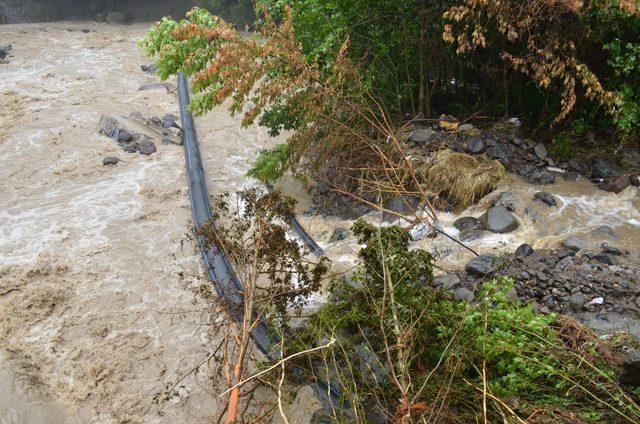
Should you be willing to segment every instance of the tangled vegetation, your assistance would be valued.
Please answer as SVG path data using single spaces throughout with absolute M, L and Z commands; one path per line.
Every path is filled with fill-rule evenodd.
M 268 128 L 271 136 L 290 130 L 287 143 L 263 152 L 249 175 L 271 182 L 290 170 L 297 176 L 329 181 L 336 191 L 347 193 L 369 204 L 379 204 L 381 198 L 404 194 L 421 197 L 435 190 L 417 179 L 415 168 L 423 166 L 405 152 L 401 142 L 402 127 L 407 120 L 437 116 L 442 113 L 472 117 L 520 116 L 531 129 L 545 130 L 559 155 L 571 155 L 573 140 L 599 130 L 607 140 L 633 141 L 640 124 L 640 60 L 640 12 L 632 0 L 552 0 L 487 2 L 483 1 L 377 0 L 371 1 L 261 0 L 256 3 L 258 39 L 240 36 L 232 25 L 202 9 L 195 8 L 184 21 L 165 18 L 152 29 L 142 44 L 150 55 L 157 55 L 159 75 L 164 78 L 181 71 L 194 78 L 192 110 L 200 115 L 227 101 L 231 112 L 244 114 L 243 125 L 258 123 Z
M 328 413 L 337 421 L 362 422 L 477 422 L 484 418 L 484 422 L 554 422 L 636 422 L 640 419 L 639 392 L 624 389 L 616 382 L 616 367 L 620 359 L 613 340 L 608 344 L 570 318 L 553 315 L 540 315 L 506 295 L 514 283 L 508 277 L 483 284 L 479 291 L 476 304 L 457 301 L 430 288 L 432 259 L 426 251 L 408 249 L 409 233 L 397 227 L 381 228 L 359 221 L 353 229 L 365 246 L 360 252 L 363 267 L 349 283 L 336 283 L 331 300 L 311 321 L 291 348 L 303 350 L 333 335 L 338 335 L 338 345 L 307 356 L 305 365 L 316 378 L 333 381 L 343 394 L 349 416 L 344 416 L 345 409 Z
M 256 6 L 258 37 L 241 36 L 231 24 L 197 7 L 182 22 L 166 18 L 153 27 L 142 43 L 148 53 L 158 57 L 158 73 L 163 79 L 182 71 L 192 78 L 194 97 L 190 108 L 199 115 L 225 103 L 233 114 L 242 114 L 245 127 L 258 122 L 274 136 L 287 131 L 288 141 L 261 154 L 249 175 L 268 183 L 291 171 L 300 177 L 327 181 L 336 192 L 352 195 L 370 206 L 382 205 L 385 198 L 404 194 L 417 198 L 428 219 L 436 221 L 429 202 L 435 192 L 448 194 L 460 208 L 494 188 L 505 169 L 493 161 L 469 163 L 468 169 L 485 168 L 482 179 L 472 172 L 459 172 L 469 157 L 455 153 L 438 153 L 428 168 L 406 151 L 402 136 L 406 123 L 446 113 L 470 118 L 520 115 L 531 129 L 550 131 L 556 152 L 570 156 L 572 138 L 605 129 L 617 140 L 632 140 L 640 125 L 640 17 L 636 3 L 629 0 L 538 0 L 532 1 L 432 0 L 259 0 Z M 409 249 L 409 233 L 398 227 L 377 228 L 360 220 L 353 229 L 362 244 L 360 270 L 348 281 L 334 282 L 330 301 L 297 332 L 283 325 L 288 310 L 316 290 L 327 270 L 323 264 L 303 265 L 304 257 L 276 221 L 283 220 L 286 201 L 262 200 L 255 193 L 244 199 L 250 214 L 229 220 L 231 232 L 218 222 L 208 241 L 226 248 L 243 281 L 245 317 L 256 314 L 283 338 L 281 355 L 297 358 L 276 363 L 280 376 L 267 382 L 277 389 L 281 415 L 283 381 L 299 382 L 301 368 L 308 379 L 327 381 L 342 394 L 341 407 L 327 412 L 334 422 L 442 422 L 639 422 L 638 391 L 619 386 L 616 378 L 621 353 L 572 320 L 554 315 L 542 316 L 506 296 L 513 281 L 504 277 L 477 287 L 476 304 L 461 303 L 431 288 L 433 259 L 427 251 Z M 257 321 L 245 320 L 236 339 L 234 372 L 227 374 L 229 386 L 228 423 L 238 416 L 239 389 L 245 377 L 249 333 Z M 257 308 L 252 293 L 265 292 L 264 309 Z M 273 286 L 258 285 L 260 275 Z

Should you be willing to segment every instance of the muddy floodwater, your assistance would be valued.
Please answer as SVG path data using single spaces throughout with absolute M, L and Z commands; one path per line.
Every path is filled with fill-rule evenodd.
M 136 44 L 150 25 L 116 26 L 77 22 L 49 24 L 0 25 L 0 45 L 13 44 L 12 56 L 0 68 L 0 423 L 122 422 L 185 423 L 211 422 L 217 406 L 211 382 L 188 372 L 206 357 L 215 341 L 208 325 L 213 319 L 195 299 L 190 286 L 205 278 L 195 246 L 187 238 L 191 218 L 182 148 L 156 140 L 157 152 L 149 156 L 125 153 L 115 142 L 95 132 L 102 114 L 125 120 L 134 111 L 147 117 L 178 113 L 177 94 L 169 89 L 138 91 L 139 87 L 159 80 L 142 72 L 139 65 L 150 63 Z M 467 244 L 480 253 L 509 253 L 525 242 L 537 249 L 556 247 L 570 235 L 579 235 L 595 247 L 601 240 L 594 230 L 605 224 L 618 233 L 617 245 L 634 252 L 640 251 L 640 221 L 638 188 L 632 187 L 617 195 L 601 191 L 588 181 L 563 181 L 540 188 L 511 176 L 500 189 L 460 214 L 440 213 L 443 230 L 455 238 L 458 234 L 452 223 L 461 216 L 480 216 L 501 191 L 513 191 L 518 199 L 519 229 L 511 234 L 486 236 Z M 244 177 L 258 150 L 275 144 L 260 128 L 240 129 L 239 119 L 230 118 L 223 107 L 196 121 L 210 193 L 233 191 L 255 184 Z M 352 269 L 359 246 L 352 236 L 337 242 L 329 242 L 335 227 L 350 228 L 350 221 L 304 214 L 311 204 L 308 193 L 291 180 L 282 184 L 288 194 L 297 196 L 300 220 L 336 264 L 336 270 Z M 473 254 L 443 236 L 413 244 L 434 252 L 441 270 L 461 268 Z M 165 386 L 184 377 L 177 396 L 166 402 L 155 401 Z M 533 201 L 534 194 L 542 189 L 555 195 L 559 206 L 552 209 Z M 114 166 L 101 165 L 105 156 L 116 156 L 123 161 Z
M 191 218 L 182 148 L 155 140 L 158 151 L 150 156 L 125 153 L 111 140 L 94 132 L 102 114 L 121 118 L 138 111 L 147 117 L 179 113 L 176 93 L 165 90 L 137 91 L 141 85 L 158 81 L 156 77 L 141 72 L 140 65 L 152 63 L 136 45 L 150 24 L 115 26 L 77 22 L 0 26 L 0 45 L 13 44 L 12 56 L 0 68 L 0 348 L 0 422 L 20 423 L 101 422 L 210 422 L 216 406 L 209 383 L 189 376 L 182 381 L 178 397 L 158 404 L 154 399 L 169 382 L 175 382 L 206 357 L 213 342 L 202 306 L 193 303 L 194 294 L 187 286 L 203 276 L 197 251 L 186 238 Z M 244 174 L 259 147 L 268 147 L 268 137 L 258 129 L 240 130 L 238 121 L 216 110 L 207 119 L 197 119 L 211 191 L 233 190 L 247 184 Z M 123 161 L 112 167 L 102 167 L 104 156 L 116 156 Z

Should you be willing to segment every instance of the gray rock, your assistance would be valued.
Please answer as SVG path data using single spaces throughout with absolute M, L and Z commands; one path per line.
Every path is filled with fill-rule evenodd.
M 110 138 L 114 138 L 121 126 L 119 122 L 116 118 L 110 116 L 102 115 L 98 124 L 96 131 L 100 134 Z
M 613 159 L 605 158 L 598 158 L 593 161 L 592 165 L 591 174 L 592 178 L 604 179 L 609 178 L 616 176 L 619 172 L 619 168 Z
M 153 75 L 156 73 L 157 69 L 156 63 L 149 65 L 141 65 L 141 70 L 146 73 L 152 75 Z
M 581 159 L 577 158 L 572 158 L 568 163 L 568 167 L 573 171 L 577 172 L 577 173 L 585 175 L 589 174 L 590 170 L 590 167 L 588 163 Z
M 158 150 L 157 149 L 155 145 L 152 141 L 148 140 L 142 140 L 138 145 L 138 150 L 140 154 L 145 155 L 150 155 L 156 152 Z
M 582 293 L 578 292 L 570 296 L 569 297 L 568 301 L 569 305 L 572 310 L 577 312 L 581 311 L 583 306 L 587 301 L 587 297 Z
M 609 254 L 617 256 L 621 256 L 624 252 L 623 253 L 622 249 L 618 248 L 607 243 L 603 243 L 601 246 L 603 252 Z
M 544 160 L 547 158 L 548 154 L 547 150 L 544 144 L 540 143 L 534 147 L 534 151 L 536 155 L 540 160 Z
M 161 122 L 161 126 L 165 129 L 168 129 L 174 127 L 178 127 L 176 122 L 180 121 L 178 117 L 172 114 L 168 114 L 164 115 Z
M 604 253 L 602 254 L 597 254 L 593 256 L 593 259 L 601 263 L 608 265 L 617 265 L 618 261 L 616 257 L 612 255 Z
M 402 214 L 408 214 L 414 212 L 419 206 L 419 198 L 415 196 L 411 196 L 407 195 L 405 196 L 401 195 L 385 200 L 383 206 L 388 210 Z
M 569 256 L 566 257 L 557 262 L 554 268 L 558 270 L 563 271 L 567 270 L 573 263 L 573 258 Z
M 552 207 L 556 207 L 557 206 L 557 202 L 554 196 L 546 192 L 537 192 L 534 196 L 534 201 L 537 201 L 545 204 Z
M 467 151 L 472 154 L 481 154 L 487 151 L 487 147 L 486 143 L 479 137 L 475 136 L 474 137 L 470 137 L 467 141 Z
M 435 229 L 432 225 L 422 222 L 417 225 L 410 231 L 410 235 L 413 241 L 418 241 L 428 237 L 434 237 L 438 234 Z
M 435 281 L 436 286 L 440 287 L 444 290 L 448 291 L 452 290 L 460 284 L 460 278 L 454 274 L 445 274 L 445 275 L 437 277 Z
M 562 245 L 566 248 L 576 252 L 580 250 L 584 249 L 588 247 L 588 243 L 583 239 L 579 237 L 575 236 L 572 236 L 562 242 Z
M 123 150 L 127 153 L 134 153 L 138 152 L 138 149 L 139 147 L 137 143 L 124 143 L 122 146 Z
M 490 234 L 486 231 L 481 229 L 474 228 L 470 228 L 460 232 L 459 237 L 458 237 L 460 241 L 466 241 L 464 242 L 477 240 L 485 236 L 485 235 Z
M 483 227 L 489 231 L 496 233 L 506 233 L 511 232 L 518 228 L 519 224 L 517 220 L 506 207 L 499 206 L 494 206 L 482 215 L 480 219 Z
M 103 158 L 103 166 L 112 166 L 116 165 L 121 161 L 119 158 L 111 156 L 110 156 Z
M 131 133 L 126 129 L 122 128 L 117 132 L 118 136 L 118 142 L 123 142 L 127 143 L 132 141 L 133 137 Z
M 622 368 L 619 377 L 619 382 L 625 386 L 634 387 L 640 387 L 640 350 L 634 350 L 627 353 L 623 359 Z
M 489 149 L 489 155 L 494 159 L 504 159 L 509 157 L 511 153 L 511 151 L 506 146 L 502 144 L 499 144 Z
M 454 227 L 460 231 L 464 231 L 468 229 L 476 229 L 481 227 L 481 223 L 479 219 L 474 217 L 466 216 L 468 217 L 462 217 L 456 220 L 453 224 Z
M 478 256 L 472 260 L 466 265 L 465 270 L 468 274 L 475 275 L 473 276 L 483 277 L 496 271 L 496 266 L 497 256 L 489 254 L 484 254 Z
M 429 144 L 434 138 L 435 132 L 432 130 L 427 128 L 423 128 L 414 131 L 408 136 L 408 141 L 412 142 L 419 146 L 424 146 Z
M 519 300 L 518 293 L 514 286 L 507 292 L 507 297 L 512 300 L 517 301 Z
M 525 179 L 529 182 L 533 184 L 542 185 L 547 185 L 555 183 L 555 175 L 545 170 L 546 171 L 535 171 L 525 176 Z
M 4 46 L 0 46 L 0 60 L 2 60 L 6 58 L 8 56 L 12 49 L 12 45 L 11 44 Z
M 454 290 L 454 298 L 461 301 L 472 302 L 474 299 L 474 295 L 472 291 L 464 287 L 460 287 Z
M 522 245 L 518 247 L 514 254 L 517 257 L 525 257 L 529 256 L 534 253 L 534 249 L 528 244 L 522 244 Z
M 504 207 L 511 212 L 516 212 L 519 205 L 519 200 L 515 193 L 507 191 L 500 194 L 497 199 L 493 202 L 492 206 Z
M 329 241 L 332 243 L 336 242 L 341 241 L 347 238 L 348 234 L 348 230 L 343 228 L 334 228 L 333 232 Z
M 365 381 L 370 384 L 383 381 L 387 377 L 387 372 L 379 357 L 365 344 L 361 344 L 355 348 L 357 356 L 360 360 L 360 371 Z

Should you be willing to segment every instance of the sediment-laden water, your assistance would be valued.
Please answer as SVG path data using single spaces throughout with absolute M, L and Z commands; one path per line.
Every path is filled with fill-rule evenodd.
M 0 314 L 0 370 L 3 387 L 20 389 L 0 391 L 0 422 L 210 422 L 216 407 L 215 396 L 209 392 L 210 383 L 191 377 L 181 382 L 180 397 L 158 404 L 153 397 L 204 359 L 213 343 L 203 305 L 193 305 L 194 293 L 185 286 L 203 276 L 196 249 L 185 239 L 190 227 L 190 212 L 182 148 L 155 140 L 158 152 L 150 156 L 125 153 L 112 141 L 94 131 L 102 114 L 121 118 L 137 111 L 148 117 L 179 112 L 176 93 L 164 90 L 138 91 L 139 86 L 158 80 L 140 71 L 140 65 L 150 63 L 136 44 L 150 24 L 123 26 L 65 22 L 52 24 L 7 25 L 0 27 L 0 44 L 14 45 L 9 63 L 0 65 Z M 240 130 L 238 121 L 216 110 L 208 118 L 197 120 L 212 192 L 235 189 L 247 184 L 244 174 L 259 147 L 269 140 L 260 130 Z M 102 167 L 104 156 L 116 156 L 123 160 L 115 167 Z

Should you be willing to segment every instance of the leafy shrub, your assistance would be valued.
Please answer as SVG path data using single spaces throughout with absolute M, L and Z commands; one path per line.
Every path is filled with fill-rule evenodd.
M 522 422 L 522 416 L 529 422 L 580 422 L 585 421 L 634 422 L 640 419 L 640 409 L 633 399 L 634 394 L 624 391 L 615 381 L 617 354 L 590 332 L 571 319 L 554 315 L 539 315 L 508 296 L 514 280 L 504 278 L 485 283 L 476 295 L 476 304 L 455 301 L 445 294 L 430 289 L 432 258 L 426 251 L 408 249 L 408 234 L 398 227 L 376 228 L 360 220 L 353 229 L 365 246 L 361 251 L 362 267 L 350 284 L 338 283 L 328 304 L 317 314 L 292 348 L 304 349 L 318 340 L 338 334 L 341 341 L 337 347 L 310 357 L 305 365 L 318 378 L 333 378 L 351 407 L 352 421 L 365 422 L 371 412 L 405 422 L 419 422 L 440 417 L 437 421 L 471 422 L 487 413 L 488 422 Z

